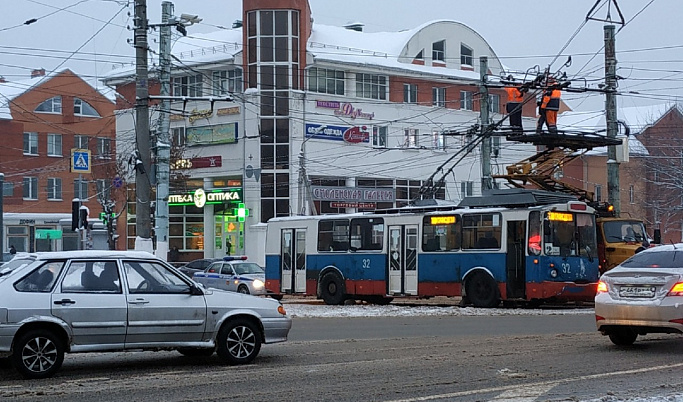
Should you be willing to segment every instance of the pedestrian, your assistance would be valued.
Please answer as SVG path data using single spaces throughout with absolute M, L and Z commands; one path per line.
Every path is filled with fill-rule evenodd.
M 179 260 L 179 250 L 177 246 L 173 246 L 170 251 L 169 253 L 169 257 L 171 262 L 178 262 Z
M 506 112 L 509 117 L 509 122 L 513 133 L 518 135 L 523 133 L 522 118 L 522 109 L 524 97 L 524 94 L 529 88 L 521 84 L 521 86 L 507 86 L 504 88 L 507 94 L 508 98 L 506 106 Z M 512 80 L 511 75 L 508 79 Z
M 17 252 L 15 247 L 14 245 L 10 245 L 9 252 L 12 255 L 16 255 Z
M 551 76 L 548 80 L 539 105 L 539 118 L 536 131 L 538 135 L 542 132 L 542 128 L 544 124 L 547 126 L 549 134 L 557 134 L 557 117 L 560 106 L 561 91 L 561 87 Z
M 229 238 L 226 238 L 226 255 L 231 255 L 232 245 Z

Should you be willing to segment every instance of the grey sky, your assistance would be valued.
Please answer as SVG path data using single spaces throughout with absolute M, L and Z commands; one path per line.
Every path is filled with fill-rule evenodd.
M 600 52 L 603 45 L 603 21 L 585 21 L 586 15 L 597 0 L 520 0 L 514 1 L 490 0 L 486 1 L 402 0 L 309 0 L 315 23 L 340 26 L 350 22 L 363 22 L 368 32 L 410 29 L 426 22 L 441 19 L 452 19 L 466 24 L 482 35 L 489 43 L 505 65 L 514 69 L 525 70 L 536 65 L 546 67 L 567 44 L 563 54 L 552 66 L 552 71 L 560 68 L 567 55 L 572 55 L 573 64 L 565 70 L 569 76 L 578 76 L 596 83 L 604 76 L 604 56 Z M 133 1 L 107 0 L 2 0 L 13 7 L 3 7 L 3 18 L 0 24 L 0 74 L 10 81 L 27 78 L 33 68 L 55 69 L 67 67 L 92 80 L 111 69 L 114 63 L 133 63 L 135 50 L 126 42 L 133 34 L 126 27 L 132 27 Z M 618 99 L 620 107 L 680 100 L 683 94 L 683 26 L 680 19 L 683 14 L 683 2 L 679 0 L 616 0 L 627 23 L 617 36 L 618 75 L 624 78 L 620 83 L 620 90 L 641 92 L 637 94 L 625 94 Z M 198 14 L 205 21 L 187 29 L 190 35 L 231 26 L 232 22 L 241 18 L 241 0 L 176 0 L 175 5 L 176 16 L 182 13 Z M 566 94 L 565 98 L 575 110 L 593 110 L 603 108 L 603 96 L 594 94 Z M 161 0 L 147 0 L 149 23 L 160 22 Z M 607 1 L 603 0 L 595 16 L 599 18 L 607 18 Z M 610 13 L 614 20 L 620 19 L 613 6 Z M 22 23 L 36 17 L 37 22 L 26 26 Z M 151 48 L 158 48 L 158 44 L 150 36 Z M 82 46 L 81 50 L 65 62 L 67 57 Z

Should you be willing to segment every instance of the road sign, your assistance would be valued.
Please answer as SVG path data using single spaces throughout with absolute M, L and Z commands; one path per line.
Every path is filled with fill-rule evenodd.
M 71 150 L 71 172 L 80 173 L 91 173 L 91 151 L 82 149 L 75 149 L 75 148 Z
M 38 239 L 50 239 L 48 240 L 57 239 L 61 239 L 62 237 L 62 231 L 60 230 L 44 229 L 36 229 L 35 232 L 35 238 Z
M 115 188 L 121 188 L 123 185 L 123 180 L 121 177 L 117 176 L 113 179 L 113 184 Z

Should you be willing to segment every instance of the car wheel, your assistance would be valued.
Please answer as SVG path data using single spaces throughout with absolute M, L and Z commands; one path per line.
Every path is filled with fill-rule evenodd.
M 34 330 L 28 332 L 19 338 L 14 347 L 12 358 L 13 363 L 18 372 L 25 378 L 30 379 L 38 379 L 47 378 L 53 375 L 61 366 L 63 362 L 65 350 L 61 340 L 52 332 L 45 330 Z
M 638 335 L 635 331 L 628 327 L 622 327 L 610 330 L 609 337 L 613 344 L 620 346 L 628 346 L 632 345 L 635 341 Z
M 181 348 L 177 350 L 179 351 L 178 352 L 185 356 L 190 357 L 208 357 L 213 355 L 215 351 L 215 349 L 200 348 Z
M 498 289 L 495 280 L 488 274 L 481 272 L 475 272 L 471 277 L 467 279 L 466 286 L 466 290 L 467 296 L 471 302 L 476 307 L 490 308 L 498 306 L 500 301 L 498 295 Z
M 261 336 L 256 325 L 250 321 L 245 319 L 236 319 L 236 320 L 225 323 L 219 332 L 217 339 L 217 353 L 221 359 L 231 365 L 245 364 L 249 363 L 255 359 L 259 352 L 261 347 Z
M 237 290 L 239 294 L 240 293 L 245 294 L 250 294 L 248 287 L 244 285 L 240 285 Z
M 337 274 L 333 273 L 329 273 L 322 277 L 321 286 L 321 292 L 322 298 L 327 305 L 339 305 L 343 304 L 344 300 L 344 293 L 343 282 L 341 278 Z

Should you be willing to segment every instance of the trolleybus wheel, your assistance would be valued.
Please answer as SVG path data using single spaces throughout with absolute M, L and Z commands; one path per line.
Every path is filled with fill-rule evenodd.
M 481 272 L 475 272 L 468 280 L 467 278 L 466 289 L 467 297 L 475 307 L 481 307 L 490 308 L 498 306 L 500 301 L 498 295 L 498 289 L 495 280 L 488 274 Z
M 337 274 L 333 273 L 329 273 L 324 275 L 321 282 L 321 294 L 324 301 L 327 305 L 341 305 L 344 301 L 344 293 L 343 282 L 341 278 Z

